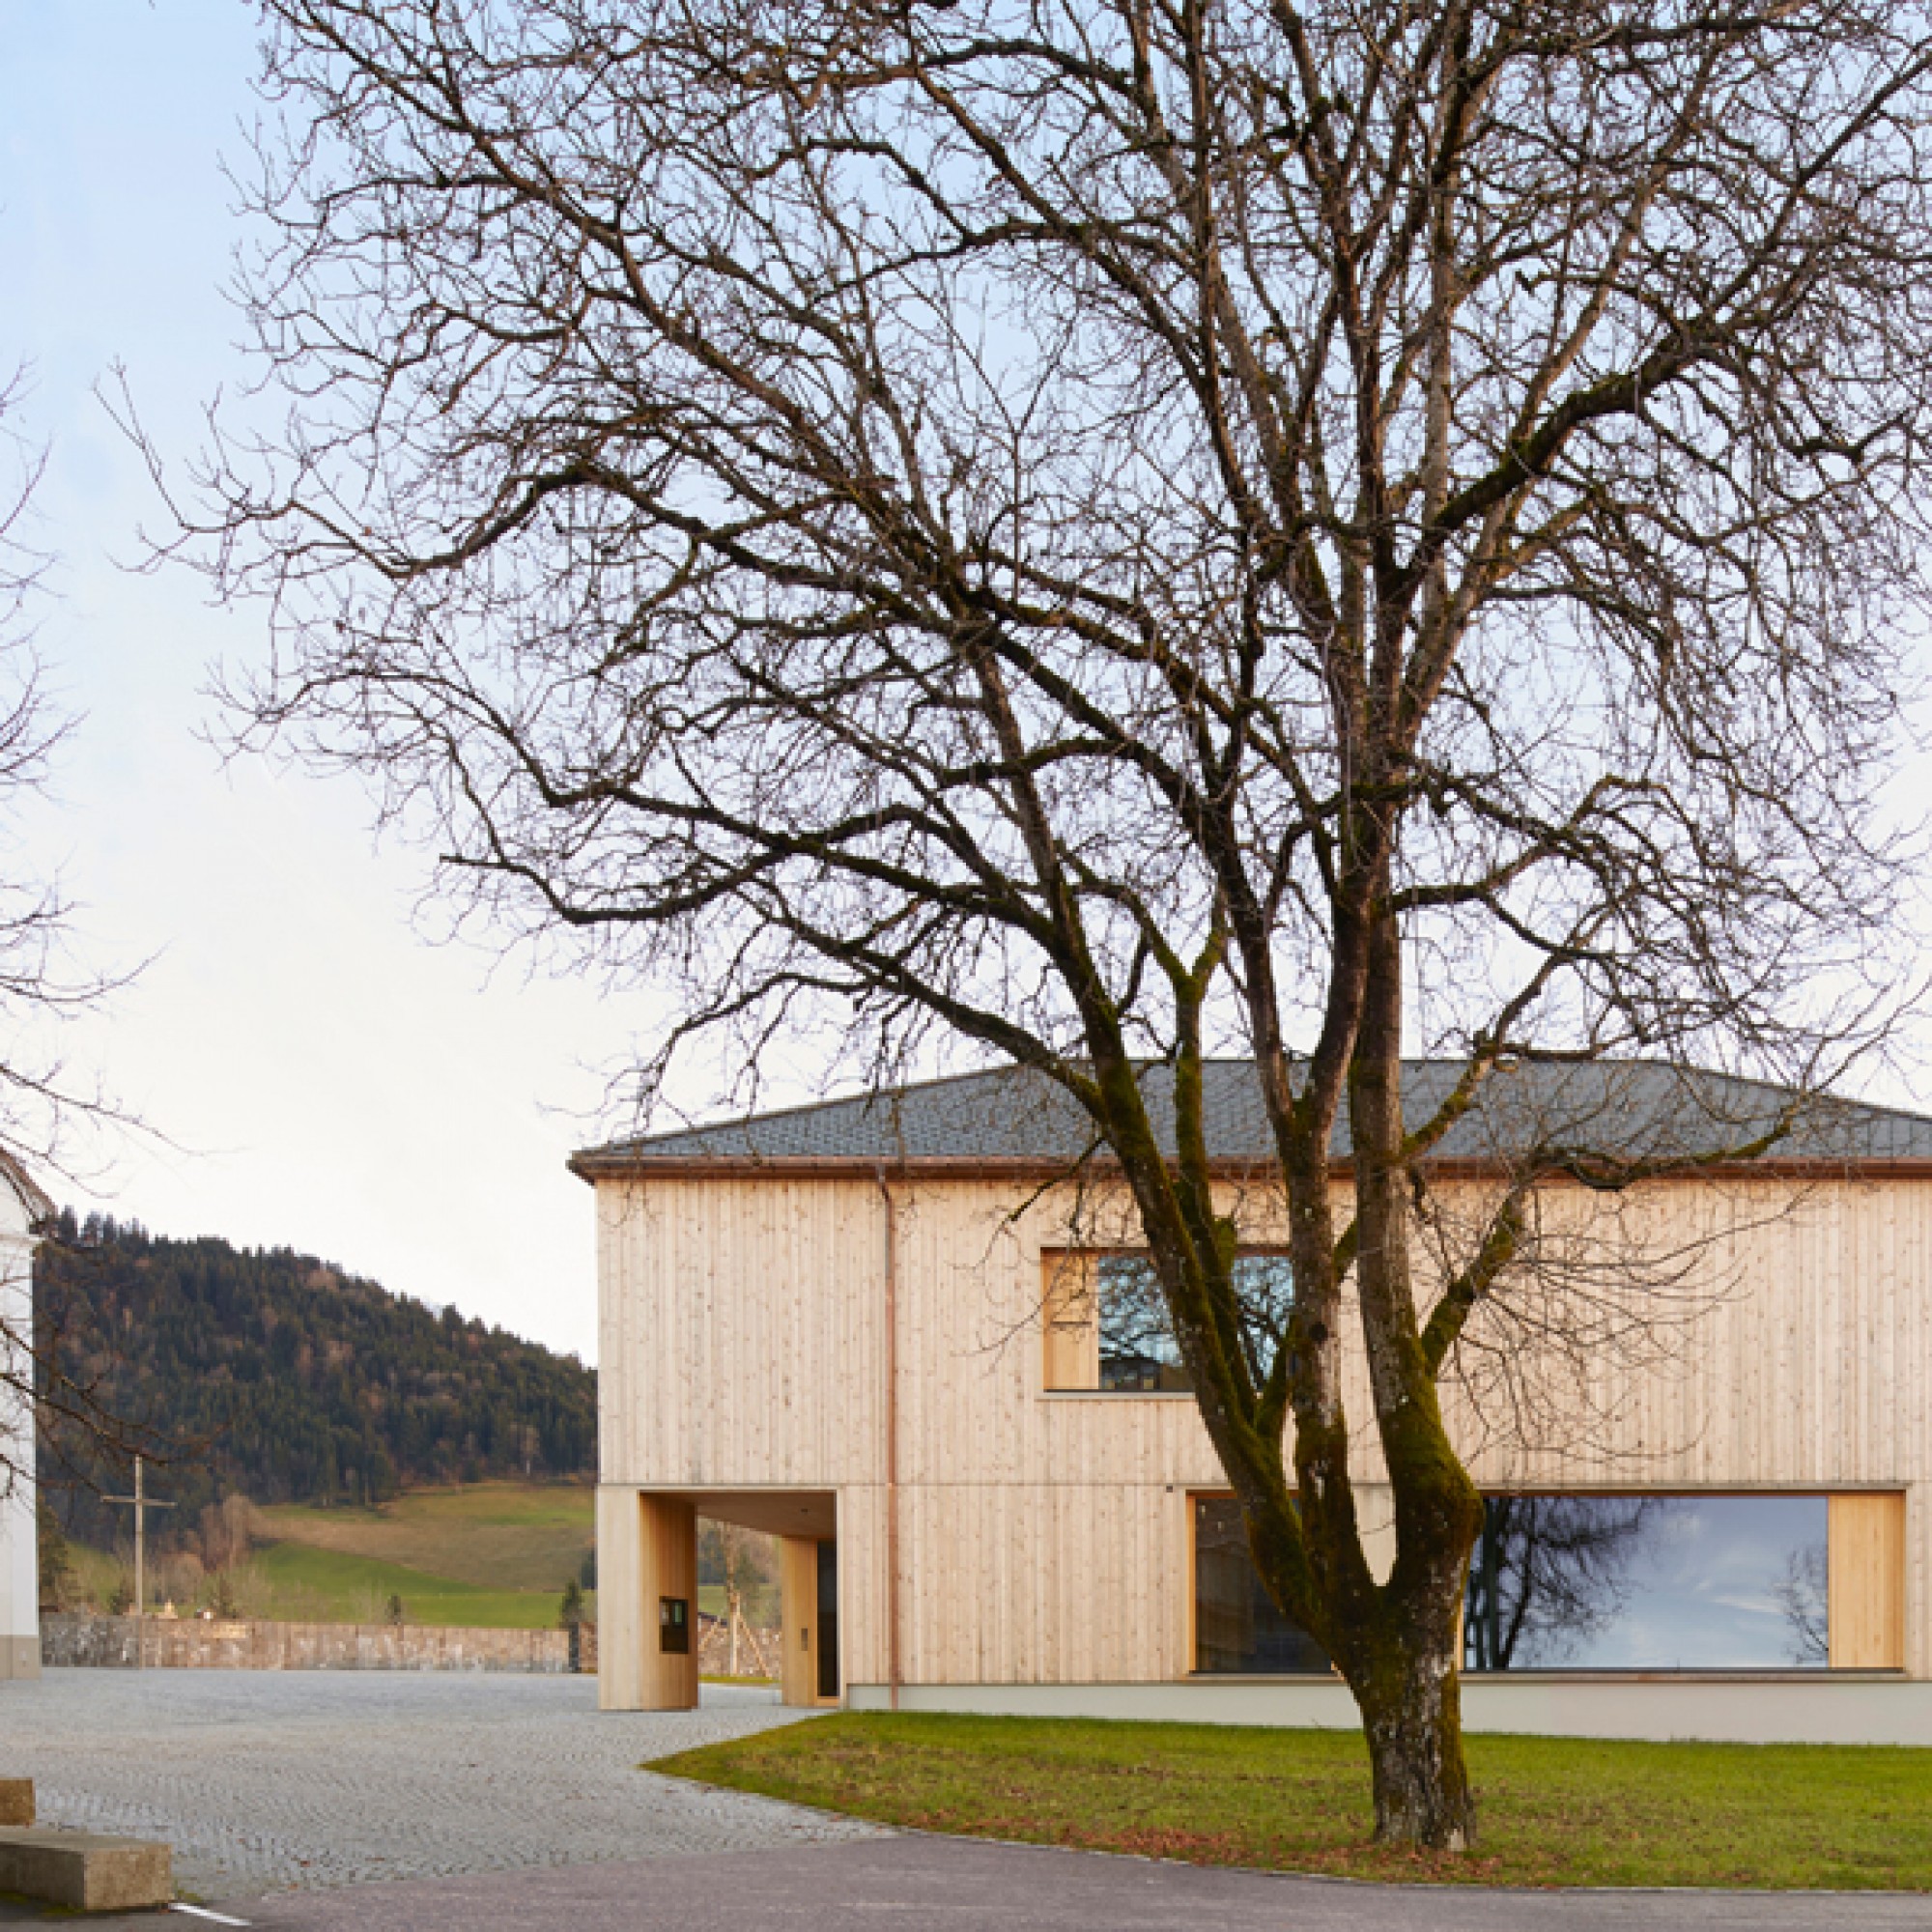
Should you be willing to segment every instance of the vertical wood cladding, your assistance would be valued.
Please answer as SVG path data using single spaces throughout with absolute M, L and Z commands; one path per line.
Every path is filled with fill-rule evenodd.
M 1932 1181 L 1839 1179 L 1663 1182 L 1606 1203 L 1573 1189 L 1546 1202 L 1544 1236 L 1605 1334 L 1545 1373 L 1500 1323 L 1477 1328 L 1470 1384 L 1447 1390 L 1444 1408 L 1479 1484 L 1492 1488 L 1889 1490 L 1898 1631 L 1858 1638 L 1861 1657 L 1889 1642 L 1913 1675 L 1932 1675 L 1926 1609 L 1932 1533 Z M 1187 1490 L 1225 1486 L 1191 1398 L 1051 1392 L 1044 1309 L 1055 1253 L 1132 1243 L 1121 1203 L 1039 1195 L 1022 1183 L 898 1179 L 898 1377 L 903 1666 L 907 1683 L 1159 1680 L 1187 1671 Z M 600 1182 L 602 1479 L 649 1491 L 775 1486 L 838 1490 L 842 1643 L 850 1681 L 885 1681 L 883 1204 L 872 1179 L 676 1179 Z M 1641 1253 L 1663 1321 L 1647 1337 L 1606 1338 L 1620 1321 L 1618 1245 Z M 1524 1443 L 1504 1367 L 1562 1399 Z M 1363 1482 L 1380 1477 L 1359 1361 L 1347 1389 Z M 1234 1203 L 1250 1241 L 1269 1246 L 1283 1232 L 1264 1196 Z M 1479 1190 L 1468 1184 L 1444 1199 L 1474 1217 Z
M 1905 1581 L 1907 1511 L 1903 1492 L 1834 1493 L 1829 1504 L 1828 1620 L 1830 1662 L 1833 1668 L 1903 1668 L 1906 1662 Z
M 817 1541 L 811 1538 L 787 1536 L 781 1539 L 781 1696 L 785 1706 L 810 1706 L 816 1704 L 816 1651 L 818 1639 L 817 1592 Z
M 695 1506 L 687 1499 L 640 1493 L 631 1488 L 602 1484 L 598 1495 L 599 1608 L 600 1612 L 599 1702 L 607 1710 L 690 1709 L 698 1703 L 697 1605 Z M 664 1640 L 660 1607 L 668 1600 L 684 1605 L 685 1649 L 668 1649 Z

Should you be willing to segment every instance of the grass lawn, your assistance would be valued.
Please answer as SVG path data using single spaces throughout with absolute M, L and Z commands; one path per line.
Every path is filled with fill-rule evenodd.
M 1580 1885 L 1932 1889 L 1932 1750 L 1876 1747 L 1664 1745 L 1476 1735 L 1466 1742 L 1481 1809 L 1481 1843 L 1466 1859 L 1435 1859 L 1381 1852 L 1368 1843 L 1371 1794 L 1363 1745 L 1354 1733 L 1196 1725 L 844 1713 L 660 1760 L 651 1769 L 920 1829 L 1236 1865 L 1375 1878 L 1547 1886 Z

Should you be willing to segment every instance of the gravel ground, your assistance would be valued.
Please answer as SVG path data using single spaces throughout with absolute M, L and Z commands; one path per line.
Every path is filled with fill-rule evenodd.
M 470 1673 L 68 1670 L 0 1687 L 0 1774 L 34 1777 L 43 1823 L 169 1839 L 179 1883 L 191 1894 L 239 1897 L 284 1888 L 318 1888 L 788 1846 L 880 1835 L 877 1829 L 743 1795 L 709 1791 L 636 1770 L 640 1760 L 796 1720 L 768 1691 L 709 1685 L 696 1713 L 599 1714 L 593 1678 Z

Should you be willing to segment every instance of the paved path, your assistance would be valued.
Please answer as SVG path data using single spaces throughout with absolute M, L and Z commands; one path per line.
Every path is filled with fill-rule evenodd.
M 785 1845 L 873 1835 L 876 1829 L 749 1797 L 709 1792 L 635 1769 L 647 1757 L 792 1720 L 768 1692 L 708 1685 L 698 1713 L 598 1714 L 594 1679 L 513 1674 L 70 1669 L 0 1687 L 0 1773 L 34 1776 L 44 1822 L 170 1840 L 183 1888 L 205 1896 L 242 1896 L 285 1887 L 323 1887 Z

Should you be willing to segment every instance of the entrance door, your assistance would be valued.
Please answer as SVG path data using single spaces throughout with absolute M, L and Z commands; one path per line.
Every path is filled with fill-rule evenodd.
M 807 1707 L 839 1700 L 841 1690 L 838 1640 L 837 1543 L 832 1539 L 786 1535 L 781 1544 L 781 1587 L 784 1638 L 781 1694 L 786 1705 Z
M 816 1544 L 816 1692 L 820 1701 L 837 1701 L 840 1694 L 839 1665 L 837 1542 L 827 1540 Z

